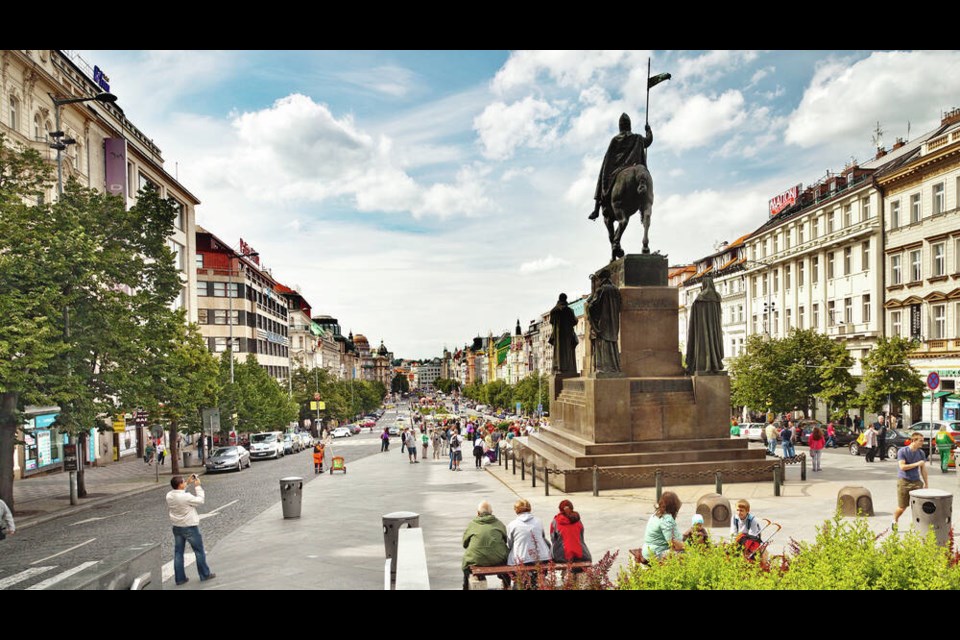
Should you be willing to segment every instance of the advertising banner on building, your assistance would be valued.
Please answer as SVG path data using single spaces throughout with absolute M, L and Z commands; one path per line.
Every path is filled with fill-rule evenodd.
M 800 193 L 801 185 L 799 184 L 776 196 L 769 201 L 769 215 L 772 217 L 796 203 Z
M 108 193 L 127 197 L 127 157 L 126 140 L 122 138 L 106 138 L 104 142 L 105 148 L 105 186 Z

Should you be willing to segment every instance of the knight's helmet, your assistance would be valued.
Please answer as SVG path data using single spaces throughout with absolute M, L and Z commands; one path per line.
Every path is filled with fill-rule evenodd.
M 631 121 L 629 116 L 625 112 L 620 116 L 619 123 L 619 128 L 621 133 L 630 132 L 631 130 Z

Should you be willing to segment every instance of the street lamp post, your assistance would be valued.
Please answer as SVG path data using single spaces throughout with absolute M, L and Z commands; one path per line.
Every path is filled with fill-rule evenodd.
M 93 101 L 98 101 L 104 103 L 115 103 L 118 97 L 109 93 L 100 93 L 95 96 L 76 98 L 59 98 L 49 93 L 54 106 L 55 118 L 55 131 L 47 133 L 56 141 L 49 143 L 49 147 L 55 149 L 57 153 L 58 201 L 62 198 L 63 192 L 62 163 L 62 152 L 71 144 L 75 144 L 76 140 L 65 136 L 61 128 L 61 109 L 62 105 Z M 71 505 L 78 505 L 77 484 L 78 471 L 69 471 L 69 497 Z M 69 307 L 65 306 L 63 311 L 64 317 L 64 338 L 67 342 L 70 336 L 69 323 Z M 69 437 L 71 444 L 76 444 L 76 435 L 72 433 Z M 69 361 L 68 363 L 68 375 L 70 374 Z
M 92 101 L 96 101 L 107 104 L 115 103 L 118 96 L 104 91 L 94 96 L 77 98 L 59 98 L 49 93 L 54 106 L 55 116 L 55 131 L 48 133 L 56 142 L 49 143 L 49 147 L 57 151 L 58 198 L 62 197 L 63 191 L 62 164 L 62 152 L 71 144 L 75 144 L 76 140 L 65 136 L 61 128 L 61 107 L 65 105 Z

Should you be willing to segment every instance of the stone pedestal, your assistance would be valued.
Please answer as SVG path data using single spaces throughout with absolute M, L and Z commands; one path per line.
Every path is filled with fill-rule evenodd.
M 731 481 L 770 480 L 764 450 L 750 450 L 746 440 L 729 438 L 730 380 L 726 374 L 686 376 L 681 367 L 678 331 L 678 290 L 667 285 L 667 260 L 664 255 L 629 255 L 608 265 L 612 281 L 621 291 L 620 346 L 621 374 L 598 374 L 592 371 L 588 355 L 581 377 L 551 376 L 551 427 L 527 439 L 529 448 L 546 463 L 562 470 L 596 466 L 620 473 L 600 475 L 601 489 L 653 485 L 652 471 L 660 469 L 665 479 L 688 477 L 699 468 L 706 472 L 702 481 L 682 484 L 713 484 L 713 470 L 731 470 Z M 551 481 L 565 491 L 588 489 L 591 481 L 588 473 L 551 475 Z

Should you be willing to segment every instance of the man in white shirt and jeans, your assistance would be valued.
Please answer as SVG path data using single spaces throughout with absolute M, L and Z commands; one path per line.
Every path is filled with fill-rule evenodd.
M 206 561 L 202 538 L 199 528 L 199 516 L 195 508 L 204 503 L 204 492 L 197 474 L 192 474 L 187 482 L 181 475 L 176 475 L 171 478 L 171 490 L 166 496 L 175 542 L 174 564 L 175 580 L 177 587 L 188 582 L 184 567 L 184 550 L 188 541 L 194 552 L 201 582 L 217 577 L 210 570 Z M 185 490 L 188 484 L 194 484 L 194 494 L 189 493 Z

